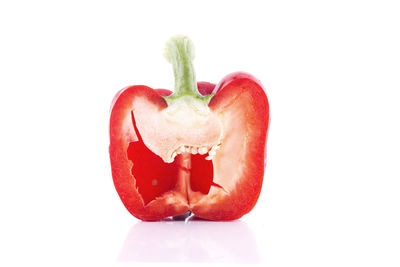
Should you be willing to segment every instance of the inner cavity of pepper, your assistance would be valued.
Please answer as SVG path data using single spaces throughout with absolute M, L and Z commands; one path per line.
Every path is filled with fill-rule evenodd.
M 127 150 L 128 159 L 132 161 L 133 165 L 131 171 L 133 176 L 136 181 L 136 187 L 143 200 L 145 205 L 169 191 L 178 191 L 188 196 L 190 191 L 195 192 L 199 192 L 205 195 L 209 193 L 211 186 L 216 186 L 221 188 L 221 186 L 213 182 L 213 164 L 211 158 L 216 153 L 215 148 L 207 149 L 208 153 L 200 151 L 201 147 L 196 151 L 192 148 L 187 147 L 178 152 L 173 162 L 169 163 L 164 162 L 161 158 L 150 150 L 144 143 L 137 127 L 133 112 L 131 112 L 133 126 L 137 136 L 138 140 L 130 143 Z

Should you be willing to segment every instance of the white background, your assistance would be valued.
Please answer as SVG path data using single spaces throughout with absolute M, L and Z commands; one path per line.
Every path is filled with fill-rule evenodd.
M 400 9 L 398 1 L 280 1 L 1 1 L 0 6 L 0 217 L 0 262 L 2 266 L 22 265 L 55 266 L 64 264 L 111 265 L 124 261 L 205 262 L 263 263 L 269 266 L 400 266 L 400 104 Z M 198 80 L 217 82 L 228 73 L 241 70 L 251 73 L 264 82 L 270 102 L 271 122 L 268 143 L 268 160 L 262 193 L 256 207 L 239 221 L 231 223 L 183 222 L 141 223 L 125 210 L 113 186 L 108 155 L 108 124 L 110 103 L 115 93 L 126 85 L 145 84 L 154 88 L 173 88 L 172 68 L 162 56 L 164 41 L 177 33 L 190 36 L 196 45 L 195 65 Z

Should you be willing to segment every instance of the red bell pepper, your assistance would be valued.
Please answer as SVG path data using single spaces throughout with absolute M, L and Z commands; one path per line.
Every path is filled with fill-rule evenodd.
M 261 190 L 265 165 L 267 132 L 269 125 L 269 106 L 267 97 L 261 83 L 251 75 L 239 72 L 228 75 L 217 85 L 204 82 L 196 83 L 192 61 L 194 57 L 193 45 L 188 37 L 178 36 L 170 39 L 167 43 L 165 53 L 167 60 L 174 66 L 175 92 L 163 89 L 153 89 L 143 85 L 130 86 L 118 92 L 112 103 L 110 123 L 110 155 L 113 179 L 117 191 L 124 205 L 132 215 L 143 220 L 157 220 L 191 211 L 198 217 L 211 220 L 235 220 L 249 212 L 255 205 Z

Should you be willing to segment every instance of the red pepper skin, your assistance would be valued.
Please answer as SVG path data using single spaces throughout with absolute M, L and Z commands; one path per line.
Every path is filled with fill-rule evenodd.
M 199 201 L 192 203 L 183 200 L 178 191 L 171 190 L 169 193 L 174 196 L 167 199 L 160 198 L 145 204 L 139 193 L 131 170 L 134 163 L 128 158 L 127 153 L 129 143 L 139 138 L 132 128 L 132 120 L 131 116 L 133 100 L 137 97 L 145 98 L 152 103 L 161 111 L 167 107 L 167 102 L 160 96 L 167 96 L 171 92 L 164 89 L 152 89 L 146 86 L 140 85 L 128 87 L 118 92 L 112 103 L 110 122 L 110 145 L 109 149 L 114 185 L 124 205 L 131 214 L 140 219 L 148 221 L 159 220 L 166 217 L 180 215 L 190 210 L 197 216 L 204 219 L 225 221 L 238 219 L 251 210 L 256 203 L 261 190 L 265 165 L 266 142 L 269 123 L 269 105 L 267 97 L 261 83 L 251 75 L 241 72 L 237 72 L 227 76 L 216 86 L 209 83 L 198 83 L 199 91 L 203 95 L 211 93 L 215 94 L 208 106 L 212 112 L 224 112 L 233 116 L 237 116 L 237 120 L 230 120 L 231 124 L 238 124 L 229 127 L 234 135 L 235 129 L 245 129 L 245 134 L 242 139 L 243 144 L 236 144 L 245 155 L 239 164 L 233 165 L 228 169 L 218 168 L 214 170 L 214 176 L 223 180 L 229 179 L 229 175 L 239 173 L 229 169 L 241 168 L 235 184 L 225 193 L 211 193 L 207 195 L 202 195 Z M 228 166 L 229 158 L 220 158 L 221 166 Z M 227 143 L 232 142 L 228 140 L 231 134 L 227 133 Z M 195 191 L 194 196 L 200 195 Z
M 192 209 L 193 213 L 202 218 L 221 221 L 238 219 L 249 212 L 255 205 L 260 195 L 263 179 L 266 162 L 266 143 L 270 119 L 269 114 L 269 103 L 264 89 L 259 80 L 247 73 L 241 72 L 237 72 L 228 75 L 217 85 L 213 91 L 215 95 L 210 102 L 209 106 L 212 110 L 216 110 L 230 101 L 240 102 L 243 108 L 241 111 L 248 114 L 247 119 L 248 125 L 252 130 L 248 130 L 249 140 L 246 146 L 250 149 L 247 152 L 246 161 L 242 163 L 246 167 L 240 183 L 236 186 L 235 190 L 231 190 L 228 195 L 221 200 L 210 207 L 200 205 L 196 206 Z M 250 103 L 245 99 L 238 97 L 244 93 L 249 95 Z
M 139 194 L 131 172 L 132 162 L 128 159 L 127 154 L 129 143 L 133 140 L 137 139 L 136 133 L 131 131 L 125 130 L 126 124 L 130 123 L 129 116 L 131 112 L 133 98 L 141 96 L 147 98 L 161 109 L 166 108 L 167 104 L 165 102 L 156 91 L 146 86 L 138 85 L 127 87 L 118 92 L 112 103 L 110 122 L 110 144 L 109 151 L 111 163 L 113 180 L 116 189 L 124 205 L 131 214 L 140 219 L 149 221 L 158 220 L 169 216 L 173 216 L 181 214 L 187 210 L 186 207 L 177 204 L 176 206 L 158 201 L 152 204 L 145 206 Z

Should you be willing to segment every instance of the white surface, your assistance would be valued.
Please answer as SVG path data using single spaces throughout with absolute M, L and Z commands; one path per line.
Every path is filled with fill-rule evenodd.
M 4 1 L 0 2 L 0 115 L 1 119 L 0 144 L 0 266 L 56 266 L 65 264 L 116 264 L 120 261 L 146 261 L 154 254 L 154 261 L 177 262 L 259 262 L 271 266 L 399 266 L 400 262 L 400 141 L 400 78 L 399 1 L 348 1 Z M 198 80 L 217 82 L 226 74 L 239 70 L 250 72 L 264 82 L 270 101 L 272 118 L 268 143 L 268 162 L 263 190 L 256 208 L 240 221 L 231 223 L 179 222 L 142 223 L 130 216 L 121 203 L 112 184 L 108 155 L 108 119 L 110 102 L 117 91 L 129 84 L 144 84 L 157 88 L 173 88 L 172 70 L 161 54 L 167 37 L 178 33 L 188 34 L 197 47 L 195 64 Z

